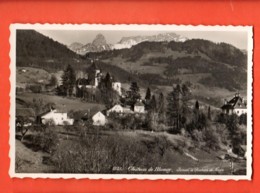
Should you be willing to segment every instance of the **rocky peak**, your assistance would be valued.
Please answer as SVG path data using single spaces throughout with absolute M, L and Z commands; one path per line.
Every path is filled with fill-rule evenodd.
M 105 38 L 104 35 L 100 34 L 98 34 L 95 38 L 92 43 L 92 45 L 96 46 L 100 46 L 108 44 L 107 43 Z

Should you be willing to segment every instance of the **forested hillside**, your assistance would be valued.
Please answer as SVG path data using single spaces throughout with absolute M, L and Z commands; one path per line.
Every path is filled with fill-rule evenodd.
M 64 45 L 60 44 L 60 43 L 49 38 L 33 30 L 17 30 L 16 50 L 17 62 L 17 66 L 23 66 L 40 67 L 50 71 L 63 69 L 64 65 L 69 64 L 77 65 L 82 62 L 81 58 L 76 54 L 70 50 Z
M 244 89 L 246 87 L 247 75 L 247 55 L 240 50 L 233 46 L 225 43 L 214 43 L 206 40 L 196 39 L 188 40 L 184 42 L 143 42 L 129 49 L 115 50 L 98 53 L 88 53 L 85 57 L 96 57 L 107 63 L 118 66 L 134 74 L 153 80 L 159 84 L 165 84 L 166 82 L 170 85 L 176 82 L 176 76 L 180 79 L 180 75 L 186 76 L 187 74 L 196 76 L 203 73 L 208 76 L 202 76 L 198 83 L 202 84 L 206 86 L 226 88 L 230 90 Z
M 247 56 L 245 53 L 233 46 L 225 43 L 215 43 L 205 40 L 198 39 L 188 40 L 184 42 L 142 42 L 128 49 L 115 50 L 105 51 L 97 53 L 88 53 L 84 56 L 80 56 L 76 54 L 63 45 L 33 30 L 17 30 L 17 66 L 21 66 L 38 67 L 53 72 L 64 69 L 70 63 L 75 70 L 79 70 L 86 69 L 92 59 L 97 59 L 101 69 L 116 75 L 120 81 L 124 82 L 128 80 L 138 80 L 138 82 L 149 83 L 157 85 L 170 85 L 177 83 L 188 81 L 210 87 L 214 87 L 225 88 L 232 91 L 245 89 L 247 80 Z

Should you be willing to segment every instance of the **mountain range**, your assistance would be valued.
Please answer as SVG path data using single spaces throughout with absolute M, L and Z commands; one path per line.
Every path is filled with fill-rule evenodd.
M 177 83 L 189 82 L 196 86 L 204 87 L 208 90 L 218 88 L 229 90 L 233 92 L 238 90 L 245 89 L 247 84 L 247 55 L 237 48 L 229 44 L 223 43 L 215 43 L 207 40 L 197 39 L 182 41 L 144 41 L 125 49 L 106 49 L 109 45 L 101 34 L 93 41 L 89 47 L 93 46 L 98 50 L 95 52 L 88 52 L 84 55 L 79 55 L 69 49 L 65 46 L 33 30 L 17 30 L 17 40 L 16 65 L 21 66 L 41 68 L 53 73 L 57 71 L 64 70 L 68 64 L 71 64 L 75 70 L 85 70 L 91 63 L 91 61 L 94 57 L 100 68 L 105 72 L 109 72 L 122 82 L 136 81 L 141 85 L 147 85 L 170 86 Z M 126 42 L 132 38 L 124 38 L 121 43 Z M 74 47 L 81 46 L 74 43 Z
M 121 49 L 130 48 L 133 46 L 145 41 L 150 42 L 171 42 L 169 41 L 182 42 L 183 42 L 189 39 L 175 33 L 162 33 L 160 34 L 148 36 L 138 36 L 122 37 L 120 41 L 118 43 L 114 44 L 109 44 L 107 43 L 105 38 L 102 34 L 98 34 L 95 38 L 92 43 L 84 44 L 76 42 L 72 43 L 68 48 L 78 54 L 83 55 L 89 52 L 99 52 L 104 51 Z

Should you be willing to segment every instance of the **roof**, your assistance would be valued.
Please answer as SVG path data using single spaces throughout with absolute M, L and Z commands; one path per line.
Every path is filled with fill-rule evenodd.
M 123 113 L 129 114 L 133 114 L 134 112 L 129 108 L 124 107 L 123 109 Z
M 37 116 L 40 116 L 41 117 L 51 112 L 52 111 L 54 111 L 54 113 L 67 113 L 67 112 L 55 109 L 56 108 L 51 107 L 51 109 L 49 109 L 49 110 L 42 113 Z
M 225 109 L 232 109 L 236 108 L 236 109 L 240 108 L 243 109 L 247 108 L 246 103 L 244 103 L 244 99 L 238 95 L 236 93 L 235 97 L 234 97 L 224 105 L 220 108 Z
M 104 113 L 100 111 L 96 113 L 91 117 L 93 117 L 98 114 L 100 114 L 104 116 L 105 117 Z
M 87 120 L 92 117 L 99 112 L 100 112 L 105 115 L 107 113 L 105 111 L 107 110 L 103 110 L 99 108 L 95 109 L 91 109 L 87 111 L 81 119 L 86 120 Z
M 35 117 L 35 113 L 33 109 L 31 108 L 17 108 L 16 111 L 16 116 L 27 117 Z
M 247 146 L 245 145 L 240 145 L 240 146 L 245 152 L 247 150 Z
M 119 108 L 123 109 L 122 105 L 118 104 L 115 105 L 111 108 L 107 110 L 109 111 L 113 111 L 114 109 L 119 107 Z

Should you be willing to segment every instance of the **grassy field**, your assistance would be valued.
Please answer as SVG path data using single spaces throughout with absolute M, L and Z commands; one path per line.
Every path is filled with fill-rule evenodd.
M 16 172 L 25 173 L 47 173 L 54 169 L 49 165 L 47 165 L 43 164 L 43 162 L 44 158 L 49 156 L 48 154 L 40 151 L 33 151 L 33 150 L 29 148 L 19 140 L 16 140 L 15 142 L 16 156 L 15 154 L 16 164 Z
M 33 101 L 33 99 L 42 99 L 44 103 L 54 103 L 56 108 L 62 110 L 69 112 L 70 111 L 84 111 L 90 109 L 95 109 L 100 110 L 104 109 L 104 105 L 95 103 L 91 103 L 85 102 L 80 99 L 76 98 L 70 98 L 53 95 L 46 94 L 40 93 L 20 93 L 18 94 L 17 94 L 16 98 L 26 103 L 29 103 Z
M 47 84 L 50 79 L 51 75 L 46 71 L 42 69 L 38 68 L 28 67 L 17 67 L 16 74 L 17 84 L 19 85 L 21 83 L 30 83 L 28 84 L 36 83 Z

